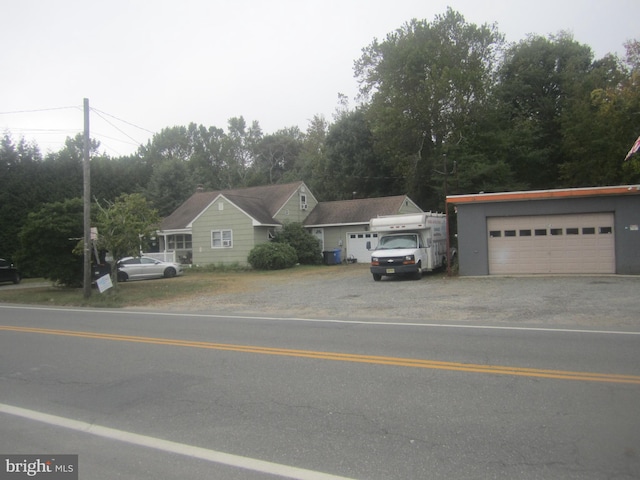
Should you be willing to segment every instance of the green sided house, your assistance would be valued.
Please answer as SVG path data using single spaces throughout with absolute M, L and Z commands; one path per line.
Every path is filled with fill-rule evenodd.
M 270 241 L 276 230 L 288 223 L 300 223 L 319 239 L 323 250 L 340 250 L 340 259 L 345 260 L 349 259 L 369 263 L 368 241 L 370 247 L 376 247 L 377 239 L 368 230 L 369 220 L 375 216 L 422 212 L 420 208 L 405 195 L 399 196 L 319 203 L 303 182 L 209 192 L 198 190 L 169 216 L 164 219 L 158 232 L 159 252 L 148 254 L 162 259 L 200 265 L 237 263 L 246 266 L 249 253 L 256 245 Z
M 191 263 L 200 265 L 215 264 L 246 264 L 249 253 L 256 245 L 269 241 L 276 229 L 288 222 L 301 223 L 318 202 L 302 181 L 288 184 L 263 186 L 212 192 L 197 191 L 170 215 L 162 221 L 159 236 L 160 252 L 182 263 Z

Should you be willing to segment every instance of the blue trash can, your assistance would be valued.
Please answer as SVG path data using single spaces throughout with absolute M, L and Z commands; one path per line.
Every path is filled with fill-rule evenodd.
M 340 256 L 341 249 L 335 249 L 333 250 L 323 251 L 323 258 L 324 262 L 322 262 L 326 265 L 335 265 L 341 263 Z
M 341 249 L 336 249 L 334 251 L 333 249 L 335 265 L 336 264 L 341 264 Z

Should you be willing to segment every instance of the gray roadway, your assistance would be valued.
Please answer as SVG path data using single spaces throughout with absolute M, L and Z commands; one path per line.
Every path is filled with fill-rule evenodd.
M 264 464 L 304 469 L 305 478 L 316 478 L 321 473 L 361 479 L 468 478 L 566 478 L 585 479 L 640 478 L 640 338 L 632 327 L 605 332 L 597 328 L 568 331 L 512 329 L 505 321 L 498 330 L 475 324 L 462 328 L 393 324 L 216 317 L 205 314 L 47 309 L 0 305 L 0 325 L 13 328 L 0 331 L 0 404 L 5 408 L 21 407 L 27 416 L 37 412 L 123 432 L 120 441 L 9 413 L 0 413 L 0 453 L 78 453 L 82 480 L 113 478 L 275 478 L 262 471 Z M 198 452 L 225 453 L 257 472 L 161 449 L 168 442 Z M 18 331 L 22 327 L 64 330 L 63 335 Z M 567 370 L 590 375 L 576 379 L 548 377 Z M 381 356 L 438 362 L 419 365 L 394 359 L 389 366 Z M 494 366 L 528 369 L 501 374 L 482 371 Z M 142 343 L 141 336 L 166 339 L 166 344 Z M 247 351 L 248 345 L 278 349 L 269 353 Z M 356 357 L 332 359 L 324 352 L 351 354 Z M 94 338 L 72 336 L 69 332 L 94 332 Z M 136 438 L 150 439 L 152 447 L 136 445 Z M 122 335 L 130 338 L 107 339 L 105 335 Z

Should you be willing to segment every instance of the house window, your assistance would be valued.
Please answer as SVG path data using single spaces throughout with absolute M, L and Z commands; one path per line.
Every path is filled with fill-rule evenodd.
M 211 232 L 211 248 L 232 248 L 232 230 L 217 230 Z
M 187 234 L 185 235 L 172 235 L 168 236 L 167 240 L 167 244 L 168 250 L 185 249 L 192 249 L 192 236 Z
M 306 210 L 308 208 L 306 194 L 300 194 L 300 206 L 302 210 Z

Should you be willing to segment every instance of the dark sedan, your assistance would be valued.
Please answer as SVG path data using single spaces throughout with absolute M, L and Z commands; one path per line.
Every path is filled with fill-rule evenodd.
M 22 278 L 20 273 L 18 269 L 14 267 L 14 265 L 8 261 L 4 259 L 0 258 L 0 282 L 12 282 L 15 284 L 19 284 Z

